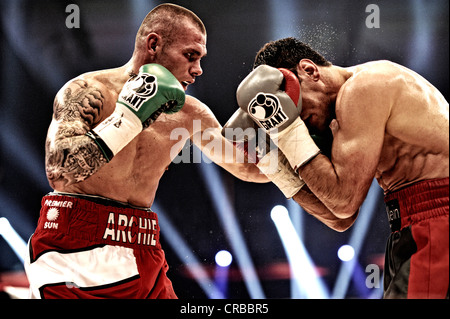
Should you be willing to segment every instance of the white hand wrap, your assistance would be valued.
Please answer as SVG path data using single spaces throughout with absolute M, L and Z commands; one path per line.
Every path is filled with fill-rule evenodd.
M 277 133 L 274 132 L 269 135 L 273 141 L 280 149 L 286 157 L 294 171 L 296 172 L 298 168 L 319 154 L 320 150 L 310 136 L 307 128 L 304 122 L 299 117 L 296 120 L 281 132 Z
M 113 154 L 115 155 L 121 150 L 143 130 L 143 126 L 139 118 L 125 106 L 120 103 L 116 103 L 115 111 L 107 118 L 96 126 L 93 130 L 104 142 L 110 149 Z
M 301 179 L 299 175 L 294 172 L 285 156 L 276 148 L 268 153 L 260 160 L 256 166 L 281 190 L 285 197 L 289 199 L 293 197 L 306 183 Z

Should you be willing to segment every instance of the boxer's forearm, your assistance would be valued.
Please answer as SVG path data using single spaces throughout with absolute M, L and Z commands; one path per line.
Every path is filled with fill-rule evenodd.
M 258 168 L 255 164 L 251 163 L 243 163 L 237 164 L 229 164 L 219 165 L 221 166 L 236 177 L 246 182 L 263 183 L 271 182 Z
M 316 197 L 306 185 L 292 198 L 305 210 L 305 211 L 319 220 L 329 227 L 337 231 L 341 232 L 346 230 L 352 225 L 355 220 L 357 216 L 358 212 L 348 218 L 342 219 L 337 217 Z
M 216 136 L 223 144 L 222 148 L 219 148 L 222 152 L 215 152 L 204 148 L 201 144 L 203 154 L 216 164 L 223 168 L 236 177 L 244 181 L 259 183 L 266 183 L 270 181 L 258 168 L 254 162 L 254 160 L 249 160 L 246 155 L 240 150 L 220 136 Z M 193 140 L 195 144 L 195 139 L 193 139 Z M 228 151 L 224 151 L 227 149 L 228 147 Z
M 96 143 L 91 139 L 85 136 L 79 136 L 79 137 L 57 141 L 53 143 L 48 142 L 47 145 L 54 144 L 48 147 L 46 157 L 46 171 L 49 182 L 53 186 L 58 182 L 62 182 L 67 185 L 83 181 L 96 172 L 107 163 L 107 159 L 103 155 Z
M 355 189 L 355 185 L 349 181 L 353 180 L 342 176 L 339 176 L 332 162 L 325 156 L 320 154 L 305 165 L 299 168 L 298 173 L 306 183 L 311 191 L 334 216 L 339 219 L 346 219 L 352 217 L 359 208 L 366 194 L 363 190 Z

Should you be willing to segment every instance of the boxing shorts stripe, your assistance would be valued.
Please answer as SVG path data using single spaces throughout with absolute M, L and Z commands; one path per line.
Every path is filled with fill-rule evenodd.
M 449 298 L 449 178 L 422 181 L 386 195 L 385 198 L 386 208 L 392 232 L 388 240 L 386 248 L 384 280 L 384 298 L 409 298 L 416 299 Z
M 28 266 L 27 273 L 28 277 L 33 279 L 33 284 L 32 288 L 37 287 L 41 288 L 49 285 L 62 284 L 69 288 L 90 288 L 100 286 L 109 285 L 123 281 L 133 279 L 139 276 L 139 274 L 132 249 L 118 246 L 103 246 L 84 251 L 69 253 L 62 253 L 55 251 L 49 251 Z M 34 296 L 42 292 L 33 291 Z M 115 259 L 110 257 L 115 255 Z
M 176 298 L 172 285 L 166 274 L 168 267 L 159 239 L 159 226 L 156 213 L 150 210 L 131 206 L 105 198 L 74 194 L 51 193 L 42 198 L 42 206 L 37 228 L 29 241 L 29 255 L 24 266 L 30 283 L 31 298 Z

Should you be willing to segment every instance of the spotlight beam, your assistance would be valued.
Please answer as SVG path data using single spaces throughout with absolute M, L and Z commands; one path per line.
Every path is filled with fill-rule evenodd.
M 200 171 L 214 206 L 216 212 L 229 241 L 244 279 L 245 284 L 248 290 L 250 297 L 254 299 L 264 299 L 265 297 L 253 263 L 249 253 L 243 236 L 233 207 L 230 202 L 215 165 L 202 162 L 200 164 Z
M 289 262 L 294 282 L 301 293 L 301 295 L 305 295 L 309 299 L 324 299 L 328 298 L 328 293 L 324 284 L 321 280 L 307 251 L 300 239 L 292 223 L 287 210 L 284 206 L 278 205 L 273 208 L 271 212 L 271 217 L 279 234 Z
M 304 212 L 300 205 L 299 205 L 292 199 L 288 199 L 290 200 L 286 200 L 286 203 L 292 223 L 299 238 L 301 242 L 303 242 L 304 236 L 304 230 L 303 226 L 304 222 L 304 214 L 307 212 Z M 291 299 L 298 299 L 302 298 L 302 294 L 297 285 L 295 278 L 291 278 Z
M 272 39 L 278 39 L 287 37 L 292 36 L 298 32 L 295 28 L 300 25 L 301 19 L 301 13 L 304 11 L 301 8 L 300 1 L 296 0 L 284 0 L 282 6 L 280 6 L 280 2 L 276 0 L 269 1 L 271 26 L 270 28 L 271 33 L 270 34 Z
M 26 242 L 22 239 L 14 229 L 9 222 L 5 217 L 0 217 L 0 234 L 6 241 L 10 246 L 22 263 L 24 263 L 25 258 L 27 251 L 27 246 Z
M 425 1 L 421 0 L 413 0 L 412 5 L 413 17 L 414 21 L 412 29 L 413 35 L 410 42 L 410 55 L 408 58 L 409 67 L 420 73 L 425 73 L 428 71 L 426 65 L 429 58 L 434 52 L 435 48 L 433 38 L 432 24 L 430 22 L 434 16 L 436 17 L 436 6 L 425 6 Z M 423 13 L 426 12 L 426 15 Z
M 157 212 L 161 230 L 172 249 L 173 249 L 181 261 L 183 261 L 188 270 L 198 283 L 205 293 L 210 299 L 224 299 L 224 295 L 210 278 L 196 257 L 192 252 L 192 250 L 183 239 L 175 227 L 158 204 L 154 203 L 151 208 Z
M 374 179 L 364 202 L 361 208 L 357 219 L 354 224 L 351 236 L 348 244 L 354 248 L 354 256 L 352 260 L 342 263 L 336 280 L 332 295 L 332 299 L 341 299 L 345 298 L 354 268 L 357 262 L 360 251 L 365 239 L 369 225 L 376 208 L 379 199 L 380 189 L 375 179 Z

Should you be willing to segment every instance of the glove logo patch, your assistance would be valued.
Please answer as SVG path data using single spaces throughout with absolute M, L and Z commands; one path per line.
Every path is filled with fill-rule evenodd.
M 135 111 L 139 111 L 142 104 L 151 98 L 156 94 L 157 90 L 157 80 L 156 76 L 146 73 L 142 73 L 138 75 L 138 76 L 127 81 L 123 89 L 119 100 L 127 105 Z
M 267 130 L 270 130 L 276 128 L 286 122 L 288 118 L 280 106 L 280 102 L 276 96 L 271 94 L 261 92 L 256 95 L 250 102 L 248 106 L 248 114 L 262 127 Z

